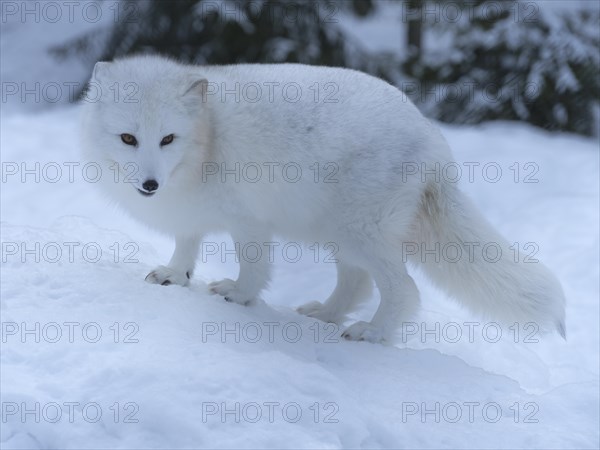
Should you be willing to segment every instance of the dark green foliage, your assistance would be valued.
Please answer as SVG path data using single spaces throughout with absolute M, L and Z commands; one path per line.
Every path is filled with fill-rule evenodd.
M 357 0 L 345 2 L 329 2 L 271 0 L 267 2 L 253 1 L 234 1 L 228 6 L 214 1 L 200 0 L 150 1 L 128 1 L 122 5 L 122 16 L 98 50 L 101 35 L 89 34 L 53 50 L 57 56 L 66 57 L 75 54 L 90 54 L 97 60 L 108 60 L 128 54 L 151 52 L 175 57 L 180 60 L 202 64 L 225 64 L 251 62 L 296 62 L 319 65 L 348 66 L 348 52 L 353 52 L 353 58 L 366 58 L 358 48 L 349 48 L 337 25 L 341 10 L 353 12 L 361 16 L 367 15 L 375 8 L 370 0 Z
M 433 42 L 450 42 L 441 49 L 429 49 L 405 62 L 404 71 L 422 83 L 415 99 L 430 114 L 443 121 L 462 123 L 477 123 L 487 120 L 522 120 L 550 130 L 562 130 L 591 135 L 596 129 L 592 109 L 600 100 L 600 25 L 598 9 L 555 11 L 535 2 L 492 1 L 479 0 L 475 2 L 463 2 L 463 17 L 468 18 L 454 23 L 425 24 L 430 33 L 439 35 Z M 423 95 L 429 91 L 438 95 Z

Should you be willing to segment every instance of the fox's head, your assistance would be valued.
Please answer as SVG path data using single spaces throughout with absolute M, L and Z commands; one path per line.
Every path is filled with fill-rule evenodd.
M 141 195 L 149 197 L 162 190 L 178 172 L 189 170 L 194 163 L 190 155 L 191 148 L 197 155 L 202 152 L 208 140 L 206 129 L 207 115 L 205 97 L 207 81 L 192 68 L 161 58 L 143 56 L 108 62 L 98 62 L 95 66 L 92 78 L 85 98 L 87 113 L 84 117 L 84 132 L 88 141 L 87 146 L 92 146 L 96 157 L 111 165 L 110 170 L 122 177 L 115 176 L 115 182 L 127 183 Z

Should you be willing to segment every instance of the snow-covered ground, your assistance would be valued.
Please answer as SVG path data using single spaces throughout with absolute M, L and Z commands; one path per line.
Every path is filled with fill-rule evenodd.
M 1 242 L 0 443 L 1 448 L 572 448 L 599 448 L 599 141 L 566 134 L 551 134 L 522 124 L 492 123 L 474 127 L 442 127 L 463 173 L 459 183 L 489 219 L 513 243 L 521 259 L 533 253 L 561 279 L 567 298 L 567 342 L 554 335 L 540 336 L 531 324 L 498 327 L 459 308 L 414 271 L 424 307 L 393 347 L 344 341 L 335 327 L 298 315 L 293 309 L 304 302 L 326 299 L 335 283 L 335 268 L 324 260 L 329 251 L 321 249 L 315 264 L 315 248 L 303 247 L 300 259 L 293 263 L 295 244 L 286 255 L 276 252 L 274 281 L 257 306 L 242 307 L 207 294 L 206 282 L 237 274 L 228 236 L 209 236 L 190 288 L 149 285 L 142 280 L 153 267 L 168 262 L 174 243 L 133 221 L 107 203 L 94 187 L 94 169 L 79 164 L 76 107 L 38 108 L 55 95 L 53 82 L 62 88 L 59 104 L 68 98 L 68 83 L 82 81 L 90 70 L 75 61 L 59 64 L 47 55 L 46 48 L 83 30 L 107 25 L 114 10 L 106 2 L 102 20 L 69 23 L 66 15 L 59 22 L 6 20 L 0 35 L 0 69 L 3 87 L 0 128 L 2 178 L 0 186 Z M 379 25 L 356 23 L 352 27 L 367 48 L 397 49 L 402 42 L 382 16 Z M 10 94 L 12 88 L 30 87 L 40 81 L 40 103 L 32 95 Z M 375 310 L 376 291 L 371 302 L 351 317 L 363 321 Z M 93 2 L 74 3 L 76 15 Z M 398 14 L 385 11 L 390 21 L 397 21 Z M 23 2 L 2 2 L 22 8 Z
M 113 209 L 89 181 L 96 175 L 77 165 L 77 108 L 71 107 L 35 115 L 10 114 L 1 120 L 2 172 L 2 425 L 2 448 L 195 448 L 309 448 L 403 447 L 408 448 L 598 448 L 598 272 L 598 142 L 571 135 L 550 134 L 521 124 L 498 123 L 469 128 L 442 127 L 465 171 L 460 182 L 489 219 L 527 255 L 539 248 L 535 257 L 544 261 L 561 279 L 568 299 L 566 343 L 556 336 L 541 336 L 526 324 L 500 329 L 503 337 L 496 342 L 498 327 L 462 311 L 416 274 L 424 305 L 408 336 L 399 336 L 396 347 L 340 340 L 340 330 L 297 314 L 293 308 L 307 301 L 325 298 L 334 285 L 335 272 L 331 264 L 313 262 L 314 253 L 305 246 L 302 258 L 294 264 L 275 254 L 275 280 L 259 305 L 244 308 L 207 294 L 205 282 L 236 274 L 235 258 L 222 252 L 200 260 L 191 287 L 149 285 L 142 280 L 155 265 L 167 262 L 173 244 Z M 225 236 L 210 236 L 208 242 L 233 248 Z M 364 319 L 374 308 L 375 299 L 354 317 Z M 470 183 L 467 164 L 479 162 L 474 171 Z M 503 170 L 499 181 L 494 183 L 496 168 Z

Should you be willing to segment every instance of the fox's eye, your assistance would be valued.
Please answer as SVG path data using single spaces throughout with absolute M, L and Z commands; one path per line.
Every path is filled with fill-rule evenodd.
M 124 133 L 120 135 L 122 142 L 128 145 L 136 146 L 137 144 L 137 140 L 133 135 L 126 133 Z
M 174 138 L 174 134 L 170 134 L 166 136 L 161 140 L 160 145 L 161 146 L 167 145 L 173 142 Z

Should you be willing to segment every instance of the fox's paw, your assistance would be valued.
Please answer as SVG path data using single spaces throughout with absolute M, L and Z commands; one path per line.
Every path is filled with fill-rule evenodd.
M 248 305 L 253 299 L 249 297 L 237 289 L 236 282 L 230 279 L 223 279 L 223 280 L 210 283 L 208 286 L 209 290 L 212 294 L 217 294 L 223 296 L 225 300 L 229 302 L 233 302 L 242 305 Z
M 190 272 L 185 272 L 177 271 L 167 266 L 159 266 L 151 272 L 146 276 L 145 281 L 154 284 L 159 284 L 165 286 L 173 284 L 177 285 L 186 286 L 189 284 Z
M 361 341 L 368 341 L 374 343 L 378 343 L 383 341 L 384 339 L 383 331 L 379 328 L 367 322 L 361 321 L 355 323 L 348 328 L 342 333 L 342 337 L 348 340 Z
M 336 323 L 337 321 L 335 317 L 327 310 L 321 302 L 313 301 L 300 306 L 295 310 L 300 314 L 326 322 Z

